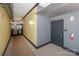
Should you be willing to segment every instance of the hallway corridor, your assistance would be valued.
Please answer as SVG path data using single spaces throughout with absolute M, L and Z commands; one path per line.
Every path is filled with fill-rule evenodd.
M 8 47 L 5 54 L 6 55 L 19 56 L 33 56 L 34 55 L 32 51 L 27 44 L 25 38 L 24 40 L 23 36 L 16 36 L 14 37 L 13 35 L 12 39 L 11 39 Z

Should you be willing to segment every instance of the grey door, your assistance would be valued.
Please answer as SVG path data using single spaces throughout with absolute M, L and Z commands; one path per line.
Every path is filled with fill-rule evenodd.
M 51 21 L 51 39 L 52 43 L 53 43 L 59 46 L 63 47 L 63 33 L 64 23 L 63 25 L 64 21 L 62 18 L 61 20 Z

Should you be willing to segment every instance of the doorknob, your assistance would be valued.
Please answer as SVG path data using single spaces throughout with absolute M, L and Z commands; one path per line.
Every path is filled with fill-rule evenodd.
M 64 29 L 65 32 L 67 32 L 67 29 Z

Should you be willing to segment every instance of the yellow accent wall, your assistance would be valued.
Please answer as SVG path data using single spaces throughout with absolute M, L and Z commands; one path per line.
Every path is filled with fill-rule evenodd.
M 23 24 L 24 22 L 23 27 L 23 33 L 33 44 L 37 46 L 37 7 L 35 8 L 26 16 L 25 17 L 23 20 Z
M 7 9 L 5 9 L 2 7 L 0 7 L 0 55 L 2 55 L 5 49 L 10 37 L 10 18 L 6 10 Z

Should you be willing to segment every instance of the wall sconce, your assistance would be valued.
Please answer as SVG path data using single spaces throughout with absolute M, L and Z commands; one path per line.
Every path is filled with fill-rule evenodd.
M 32 25 L 35 23 L 33 21 L 29 21 L 29 24 Z
M 71 16 L 70 19 L 71 22 L 73 22 L 75 18 L 74 16 Z

